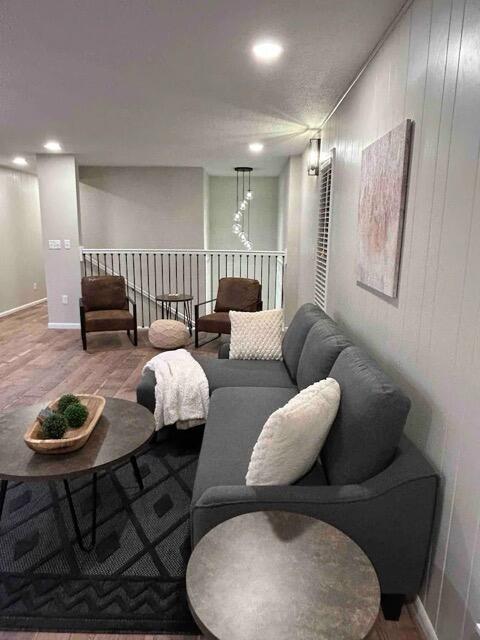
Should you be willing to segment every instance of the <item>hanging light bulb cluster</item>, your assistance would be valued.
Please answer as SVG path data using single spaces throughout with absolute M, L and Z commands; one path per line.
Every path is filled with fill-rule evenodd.
M 236 175 L 236 207 L 233 219 L 232 231 L 238 238 L 247 251 L 251 251 L 253 246 L 250 240 L 250 209 L 253 196 L 250 180 L 253 169 L 250 167 L 235 167 Z

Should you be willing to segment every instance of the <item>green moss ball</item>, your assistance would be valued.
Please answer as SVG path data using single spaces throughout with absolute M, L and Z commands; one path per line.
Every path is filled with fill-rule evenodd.
M 44 421 L 42 425 L 42 431 L 45 438 L 50 439 L 61 439 L 64 435 L 68 427 L 67 419 L 62 415 L 58 413 L 54 413 L 54 414 L 47 417 Z
M 65 410 L 63 415 L 66 419 L 70 428 L 74 428 L 73 429 L 81 427 L 84 423 L 88 416 L 88 409 L 83 405 L 79 403 L 70 404 Z
M 64 394 L 66 395 L 62 395 L 58 402 L 58 410 L 60 413 L 64 413 L 65 411 L 70 405 L 79 403 L 79 399 L 74 395 L 72 394 Z

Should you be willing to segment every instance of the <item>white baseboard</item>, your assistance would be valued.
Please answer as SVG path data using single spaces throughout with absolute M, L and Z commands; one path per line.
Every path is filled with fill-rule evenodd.
M 424 635 L 427 640 L 439 640 L 437 635 L 430 619 L 420 598 L 417 596 L 414 602 L 411 604 L 409 606 L 411 613 Z
M 79 330 L 80 328 L 80 323 L 61 323 L 49 322 L 48 324 L 48 328 L 51 329 L 65 329 L 69 330 L 72 329 Z
M 73 329 L 80 330 L 80 323 L 55 323 L 49 322 L 48 324 L 48 328 L 51 329 L 68 329 L 66 330 Z M 138 331 L 144 330 L 148 330 L 148 327 L 145 327 L 139 326 L 137 327 Z
M 36 300 L 32 302 L 27 303 L 18 307 L 14 308 L 1 312 L 0 313 L 0 318 L 3 317 L 13 314 L 17 312 L 42 303 L 46 301 L 48 299 L 46 298 L 41 298 L 43 299 Z

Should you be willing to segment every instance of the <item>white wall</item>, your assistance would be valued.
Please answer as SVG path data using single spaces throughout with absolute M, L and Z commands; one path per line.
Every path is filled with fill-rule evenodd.
M 287 238 L 288 204 L 289 182 L 289 174 L 290 158 L 286 163 L 281 172 L 278 179 L 278 210 L 277 233 L 277 250 L 281 251 L 286 248 Z
M 323 151 L 336 147 L 328 297 L 328 311 L 358 343 L 362 344 L 388 369 L 414 401 L 407 431 L 443 475 L 442 504 L 438 538 L 421 597 L 440 640 L 475 640 L 474 622 L 480 620 L 480 463 L 480 195 L 480 3 L 476 0 L 416 0 L 322 132 Z M 361 149 L 408 117 L 415 123 L 398 300 L 389 301 L 356 285 L 355 262 Z M 302 226 L 302 243 L 308 244 L 309 229 L 315 225 L 316 207 L 312 207 L 310 223 Z M 300 272 L 306 274 L 311 267 L 307 252 L 302 252 Z
M 256 251 L 272 251 L 277 250 L 278 240 L 278 220 L 279 216 L 278 199 L 278 177 L 251 177 L 251 188 L 254 196 L 251 202 L 250 225 L 250 238 Z M 234 236 L 231 230 L 233 222 L 232 217 L 235 212 L 236 186 L 236 177 L 209 176 L 209 210 L 208 214 L 209 238 L 208 242 L 211 249 L 242 250 L 242 246 L 237 237 Z
M 195 167 L 84 167 L 79 167 L 82 244 L 87 247 L 176 249 L 174 248 L 204 248 L 204 206 L 205 190 L 204 169 Z
M 42 252 L 42 242 L 37 177 L 10 169 L 0 167 L 0 313 L 4 312 L 43 298 L 46 294 Z M 34 290 L 34 282 L 38 288 Z

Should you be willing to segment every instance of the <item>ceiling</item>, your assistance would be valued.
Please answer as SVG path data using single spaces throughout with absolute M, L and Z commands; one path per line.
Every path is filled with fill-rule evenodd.
M 50 138 L 61 140 L 65 151 L 76 155 L 80 165 L 134 165 L 203 166 L 213 175 L 231 174 L 234 165 L 249 164 L 261 171 L 261 175 L 278 175 L 287 156 L 302 152 L 309 138 L 348 85 L 403 4 L 402 0 L 4 0 L 0 1 L 0 163 L 9 164 L 13 155 L 26 155 L 34 169 L 34 154 L 43 151 L 42 144 Z M 253 42 L 264 37 L 279 39 L 285 50 L 278 62 L 262 66 L 249 54 Z M 253 157 L 247 146 L 252 140 L 265 143 L 264 152 Z

